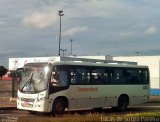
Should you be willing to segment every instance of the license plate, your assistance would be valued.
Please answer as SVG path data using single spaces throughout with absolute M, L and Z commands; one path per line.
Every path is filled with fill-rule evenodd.
M 33 107 L 31 106 L 33 105 L 28 102 L 24 102 L 23 106 L 26 107 Z
M 24 102 L 24 106 L 27 106 L 25 107 L 29 106 L 29 103 L 28 102 Z

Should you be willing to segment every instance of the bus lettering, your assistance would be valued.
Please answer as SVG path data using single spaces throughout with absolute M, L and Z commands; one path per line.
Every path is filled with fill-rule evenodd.
M 89 88 L 85 88 L 77 87 L 78 92 L 97 92 L 98 90 L 98 88 L 91 88 L 93 87 Z

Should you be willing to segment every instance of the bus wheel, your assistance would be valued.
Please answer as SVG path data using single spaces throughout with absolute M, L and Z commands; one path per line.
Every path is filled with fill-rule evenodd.
M 98 108 L 93 108 L 94 111 L 100 113 L 102 113 L 103 109 L 104 108 L 100 107 Z
M 59 98 L 55 100 L 52 107 L 52 111 L 54 115 L 62 115 L 64 113 L 65 109 L 65 103 L 63 99 Z
M 122 112 L 127 110 L 128 103 L 129 101 L 127 96 L 122 95 L 122 96 L 119 97 L 118 102 L 118 111 Z

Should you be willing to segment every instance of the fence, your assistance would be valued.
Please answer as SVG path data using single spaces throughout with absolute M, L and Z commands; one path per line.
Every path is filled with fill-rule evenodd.
M 5 79 L 0 80 L 0 97 L 11 97 L 9 98 L 13 97 L 17 97 L 17 92 L 19 84 L 18 78 L 14 77 L 14 78 L 11 79 L 13 80 L 3 80 Z

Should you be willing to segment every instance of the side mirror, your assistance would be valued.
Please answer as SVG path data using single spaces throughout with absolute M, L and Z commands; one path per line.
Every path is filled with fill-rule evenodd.
M 23 68 L 18 68 L 16 71 L 17 77 L 21 79 L 23 74 Z

